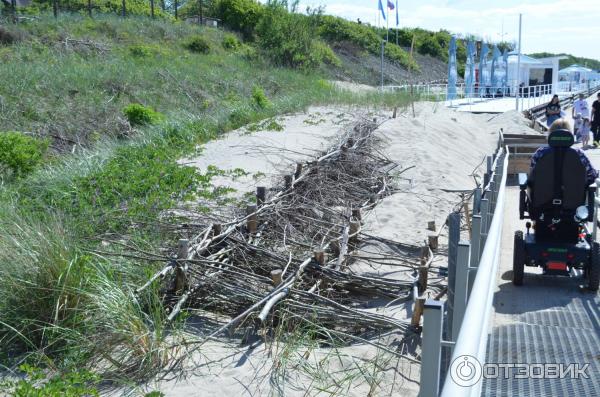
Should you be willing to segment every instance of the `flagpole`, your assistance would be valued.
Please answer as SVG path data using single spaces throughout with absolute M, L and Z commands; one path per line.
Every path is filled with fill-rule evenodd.
M 388 8 L 386 4 L 387 14 L 388 14 L 386 20 L 386 43 L 389 42 L 389 6 Z
M 396 16 L 396 45 L 398 45 L 398 32 L 399 28 L 398 7 L 398 0 L 396 0 L 396 10 L 395 8 Z

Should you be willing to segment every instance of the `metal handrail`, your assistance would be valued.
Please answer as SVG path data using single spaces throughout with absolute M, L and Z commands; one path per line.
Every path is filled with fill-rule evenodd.
M 454 347 L 451 362 L 464 356 L 471 356 L 475 358 L 481 363 L 485 362 L 486 349 L 497 273 L 499 262 L 500 246 L 502 234 L 505 196 L 505 187 L 507 174 L 509 153 L 504 151 L 503 169 L 497 195 L 495 208 L 491 224 L 489 228 L 485 244 L 471 293 L 475 299 L 469 299 L 456 343 Z M 483 381 L 480 381 L 470 387 L 464 387 L 454 382 L 449 374 L 445 379 L 441 395 L 443 397 L 470 396 L 480 396 Z

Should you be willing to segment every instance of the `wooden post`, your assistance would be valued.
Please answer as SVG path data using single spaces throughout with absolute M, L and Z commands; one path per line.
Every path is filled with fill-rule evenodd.
M 285 188 L 286 190 L 291 188 L 292 186 L 293 175 L 286 175 L 284 176 L 284 180 Z
M 469 234 L 469 240 L 471 240 L 471 219 L 469 205 L 468 201 L 465 201 L 464 204 L 464 209 L 466 222 Z
M 181 239 L 178 241 L 177 256 L 179 261 L 175 269 L 175 293 L 178 294 L 182 292 L 186 287 L 187 282 L 186 278 L 185 269 L 186 264 L 183 261 L 187 260 L 189 249 L 189 239 Z
M 296 165 L 296 169 L 294 174 L 294 178 L 297 179 L 300 177 L 303 169 L 303 164 L 301 163 L 297 163 Z
M 426 266 L 420 266 L 418 270 L 418 284 L 419 292 L 420 294 L 424 293 L 427 289 L 428 283 L 428 267 Z
M 430 235 L 428 235 L 428 244 L 432 251 L 434 251 L 438 249 L 438 236 L 434 234 Z
M 349 235 L 351 236 L 349 241 L 353 244 L 357 244 L 359 240 L 358 235 L 356 234 L 360 229 L 360 225 L 361 225 L 359 221 L 350 221 L 349 226 L 350 224 Z
M 411 325 L 414 327 L 419 327 L 420 323 L 421 317 L 423 313 L 425 301 L 425 298 L 421 297 L 417 298 L 414 304 L 413 315 L 412 314 Z
M 427 262 L 429 255 L 429 248 L 426 244 L 425 246 L 422 246 L 421 249 L 420 260 L 421 266 L 425 266 Z
M 338 240 L 332 240 L 330 244 L 331 250 L 334 257 L 339 257 L 340 253 L 340 244 Z
M 174 3 L 174 14 L 176 21 L 178 18 L 178 0 L 175 0 Z
M 321 266 L 324 266 L 326 262 L 326 255 L 324 251 L 322 250 L 318 250 L 314 251 L 314 258 L 317 263 Z
M 122 17 L 125 18 L 126 16 L 126 0 L 122 0 Z
M 436 231 L 436 222 L 434 221 L 429 221 L 427 225 L 427 229 L 431 231 Z
M 57 18 L 58 16 L 58 0 L 53 0 L 53 12 L 54 18 Z M 17 9 L 16 8 L 16 1 L 13 1 L 13 10 Z
M 154 5 L 154 0 L 150 0 L 151 12 L 151 18 L 153 19 L 155 18 Z
M 357 208 L 352 210 L 352 217 L 356 220 L 361 221 L 362 219 L 361 211 L 360 208 Z
M 347 146 L 348 148 L 352 148 L 354 146 L 355 142 L 354 138 L 348 138 L 347 142 Z
M 87 4 L 88 6 L 88 14 L 89 18 L 92 18 L 92 0 L 88 0 Z
M 394 107 L 393 112 L 393 116 L 391 116 L 395 119 L 397 116 L 397 107 Z
M 257 208 L 256 205 L 248 205 L 247 208 L 247 215 L 250 215 L 249 216 L 247 220 L 247 229 L 250 234 L 254 234 L 257 230 L 258 222 L 258 218 L 256 212 Z
M 213 236 L 217 236 L 221 234 L 222 232 L 222 228 L 221 224 L 213 224 L 212 229 Z
M 340 159 L 344 161 L 348 158 L 347 157 L 348 148 L 345 143 L 344 145 L 341 146 L 340 151 L 341 149 L 340 155 Z
M 270 275 L 274 286 L 277 286 L 281 284 L 282 280 L 282 275 L 283 271 L 280 269 L 275 269 L 270 272 Z
M 187 239 L 179 239 L 178 244 L 177 255 L 178 259 L 182 259 L 183 260 L 187 259 L 189 250 L 189 240 Z
M 262 186 L 258 186 L 256 189 L 256 196 L 257 206 L 260 207 L 263 205 L 266 199 L 266 187 Z
M 378 196 L 377 194 L 371 194 L 369 197 L 369 203 L 371 204 L 375 204 L 377 202 Z

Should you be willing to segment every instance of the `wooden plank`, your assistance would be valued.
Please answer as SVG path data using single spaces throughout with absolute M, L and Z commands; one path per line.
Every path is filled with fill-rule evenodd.
M 531 157 L 526 157 L 512 158 L 512 156 L 509 160 L 508 169 L 508 174 L 512 174 L 525 173 L 529 171 L 531 161 Z

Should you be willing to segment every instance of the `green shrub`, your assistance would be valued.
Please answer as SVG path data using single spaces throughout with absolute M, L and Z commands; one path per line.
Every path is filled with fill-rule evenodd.
M 0 45 L 8 45 L 12 44 L 17 41 L 17 35 L 13 33 L 5 28 L 1 26 L 0 27 Z
M 207 39 L 200 35 L 195 35 L 187 40 L 184 45 L 189 51 L 197 53 L 201 53 L 206 54 L 210 52 L 210 45 Z
M 429 55 L 438 58 L 443 58 L 443 51 L 438 41 L 437 41 L 430 35 L 423 37 L 423 38 L 418 48 L 418 52 L 422 54 Z
M 333 66 L 340 67 L 342 64 L 340 60 L 332 49 L 325 43 L 321 41 L 315 41 L 313 46 L 313 50 L 315 53 L 318 59 L 322 60 L 323 63 Z
M 148 107 L 146 107 L 140 104 L 130 104 L 124 108 L 123 112 L 130 124 L 133 126 L 149 125 L 158 123 L 164 118 L 161 114 Z
M 271 103 L 265 94 L 263 89 L 262 88 L 258 86 L 254 86 L 253 89 L 252 94 L 252 98 L 255 105 L 262 109 L 270 108 L 271 104 Z
M 214 10 L 215 16 L 221 20 L 224 26 L 241 33 L 246 40 L 253 40 L 254 36 L 255 28 L 258 24 L 263 12 L 264 7 L 255 0 L 219 0 L 215 3 Z
M 338 17 L 324 15 L 319 20 L 319 30 L 320 36 L 330 42 L 335 43 L 349 42 L 374 54 L 379 55 L 381 51 L 381 45 L 382 39 L 380 31 L 370 26 L 348 21 Z M 407 52 L 398 46 L 392 43 L 388 43 L 385 47 L 384 53 L 387 58 L 398 62 L 403 66 L 418 70 L 419 66 L 410 56 Z
M 223 48 L 234 51 L 239 49 L 241 47 L 241 43 L 240 42 L 236 36 L 232 34 L 227 34 L 223 37 L 222 44 Z
M 48 147 L 48 141 L 33 138 L 18 132 L 4 132 L 0 134 L 0 175 L 4 174 L 8 171 L 15 177 L 21 177 L 29 173 L 35 169 L 38 164 L 40 164 Z
M 273 63 L 284 66 L 295 67 L 308 70 L 319 66 L 322 60 L 315 48 L 317 32 L 317 14 L 305 15 L 287 11 L 285 1 L 273 0 L 268 3 L 256 28 L 256 32 L 260 46 L 266 55 Z
M 152 56 L 154 52 L 153 49 L 148 46 L 144 45 L 133 45 L 129 47 L 129 51 L 131 55 L 137 58 L 144 58 Z
M 80 370 L 58 375 L 48 378 L 42 370 L 22 363 L 19 369 L 26 374 L 26 378 L 15 381 L 0 381 L 0 387 L 11 395 L 27 397 L 48 397 L 63 396 L 67 397 L 88 396 L 92 397 L 100 395 L 95 386 L 100 382 L 100 378 L 96 375 L 86 370 Z

